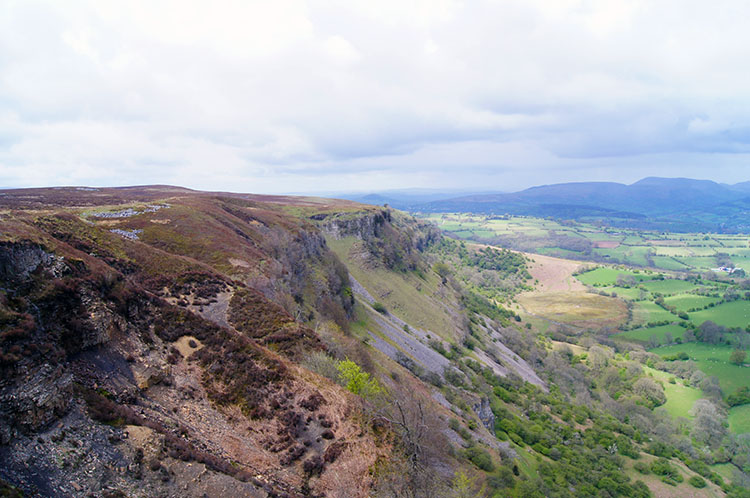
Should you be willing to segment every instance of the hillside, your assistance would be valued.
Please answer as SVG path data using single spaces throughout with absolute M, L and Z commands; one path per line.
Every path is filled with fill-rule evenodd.
M 542 217 L 552 217 L 557 219 L 600 220 L 613 226 L 660 230 L 734 232 L 747 230 L 748 226 L 744 220 L 748 209 L 747 188 L 744 184 L 725 185 L 706 180 L 695 180 L 683 178 L 651 178 L 643 179 L 630 185 L 608 182 L 592 182 L 568 183 L 533 187 L 516 193 L 473 195 L 435 201 L 409 207 L 411 211 L 432 212 L 466 212 L 502 215 L 507 214 Z
M 656 355 L 614 348 L 606 332 L 628 318 L 623 301 L 586 293 L 597 316 L 582 316 L 563 295 L 575 264 L 553 272 L 554 258 L 534 260 L 513 251 L 448 239 L 433 225 L 391 209 L 329 199 L 201 192 L 173 187 L 153 186 L 111 189 L 67 188 L 0 191 L 0 493 L 33 496 L 384 496 L 653 496 L 673 488 L 682 495 L 717 496 L 741 491 L 705 465 L 741 458 L 744 453 L 722 454 L 728 446 L 697 438 L 695 446 L 655 408 L 665 403 L 664 386 L 650 378 Z M 632 470 L 644 460 L 650 470 Z

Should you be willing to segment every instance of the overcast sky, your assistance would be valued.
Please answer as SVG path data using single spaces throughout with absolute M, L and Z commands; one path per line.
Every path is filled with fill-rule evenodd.
M 685 176 L 733 183 L 750 179 L 750 1 L 467 0 L 193 1 L 67 1 L 0 0 L 0 186 L 175 184 L 194 188 L 254 192 L 293 192 L 408 188 L 471 188 L 508 191 L 545 183 L 596 180 L 632 182 L 646 176 Z

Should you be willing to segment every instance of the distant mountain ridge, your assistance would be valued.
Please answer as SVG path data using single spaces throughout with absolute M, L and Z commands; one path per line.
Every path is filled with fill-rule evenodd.
M 706 180 L 648 177 L 629 185 L 612 182 L 576 182 L 537 186 L 513 193 L 483 193 L 434 200 L 417 204 L 413 202 L 399 202 L 399 198 L 374 194 L 359 197 L 359 202 L 388 202 L 395 207 L 422 212 L 468 212 L 501 215 L 505 214 L 585 220 L 599 220 L 613 225 L 658 230 L 740 232 L 750 230 L 750 225 L 746 221 L 750 206 L 750 181 L 729 185 Z

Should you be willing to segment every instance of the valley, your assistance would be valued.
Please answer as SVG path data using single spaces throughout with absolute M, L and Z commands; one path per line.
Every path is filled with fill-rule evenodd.
M 536 288 L 516 295 L 512 308 L 555 342 L 556 347 L 606 344 L 628 356 L 635 357 L 639 350 L 650 356 L 643 370 L 663 387 L 664 401 L 660 408 L 685 428 L 700 414 L 699 400 L 713 399 L 721 408 L 715 412 L 717 422 L 742 442 L 748 437 L 746 393 L 750 388 L 745 353 L 750 345 L 750 288 L 742 269 L 748 238 L 743 235 L 730 235 L 651 232 L 639 230 L 627 230 L 521 217 L 496 218 L 469 214 L 427 215 L 455 237 L 482 244 L 497 243 L 539 253 L 526 253 L 533 262 L 529 270 L 535 278 Z M 744 460 L 740 460 L 739 465 L 715 464 L 726 475 L 739 476 Z M 573 246 L 573 239 L 584 242 L 582 247 L 563 249 L 560 239 Z M 548 254 L 576 259 L 559 259 Z M 618 254 L 612 250 L 628 247 Z M 606 300 L 597 307 L 596 299 Z

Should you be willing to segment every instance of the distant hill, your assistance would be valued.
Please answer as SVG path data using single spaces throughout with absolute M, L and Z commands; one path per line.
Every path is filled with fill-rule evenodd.
M 533 187 L 516 193 L 471 195 L 429 202 L 413 209 L 425 212 L 468 212 L 494 214 L 511 214 L 568 219 L 598 219 L 615 225 L 681 231 L 744 231 L 750 228 L 744 226 L 743 215 L 750 205 L 750 181 L 732 185 L 723 185 L 712 181 L 681 178 L 665 178 L 649 177 L 629 185 L 610 182 L 586 182 L 555 184 Z

